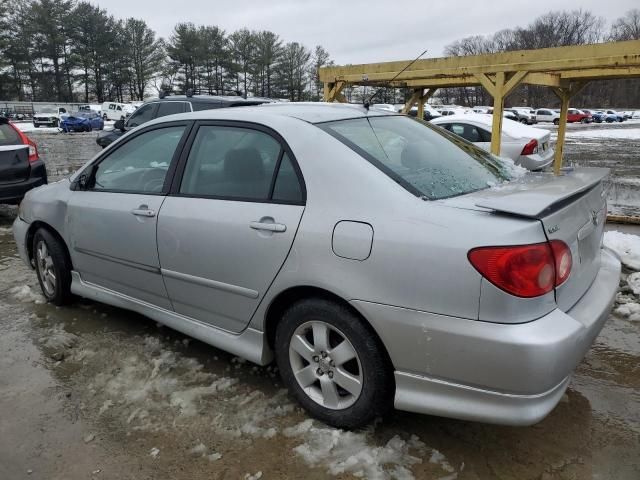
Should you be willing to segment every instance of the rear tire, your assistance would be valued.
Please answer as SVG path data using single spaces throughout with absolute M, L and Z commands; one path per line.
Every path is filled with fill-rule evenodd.
M 71 283 L 71 267 L 65 247 L 60 240 L 59 240 L 46 229 L 41 228 L 36 231 L 33 241 L 33 254 L 39 283 L 42 291 L 47 301 L 58 306 L 66 305 L 70 302 L 72 297 L 70 289 Z
M 321 298 L 313 298 L 298 301 L 286 311 L 277 327 L 275 339 L 276 360 L 284 383 L 304 408 L 314 417 L 329 425 L 340 428 L 358 428 L 387 413 L 391 408 L 395 389 L 392 369 L 384 348 L 373 331 L 355 314 L 343 305 Z
M 553 122 L 554 125 L 559 125 L 559 119 L 554 119 Z

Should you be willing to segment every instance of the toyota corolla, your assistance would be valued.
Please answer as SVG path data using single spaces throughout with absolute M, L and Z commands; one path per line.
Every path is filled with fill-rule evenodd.
M 530 173 L 516 180 L 500 159 L 437 127 L 391 112 L 354 106 L 318 104 L 279 104 L 197 112 L 160 118 L 129 132 L 69 178 L 27 193 L 13 229 L 22 259 L 35 269 L 45 297 L 57 306 L 70 302 L 73 294 L 138 312 L 182 332 L 261 365 L 276 361 L 286 386 L 310 414 L 332 425 L 349 428 L 363 425 L 394 407 L 402 410 L 510 425 L 531 425 L 546 416 L 560 400 L 572 374 L 602 328 L 610 310 L 619 282 L 620 262 L 601 245 L 606 212 L 604 184 L 607 169 L 576 169 L 558 176 Z

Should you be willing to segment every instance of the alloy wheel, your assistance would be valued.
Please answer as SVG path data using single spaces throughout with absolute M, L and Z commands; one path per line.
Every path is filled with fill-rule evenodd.
M 39 241 L 36 250 L 38 272 L 39 272 L 42 282 L 43 287 L 47 296 L 51 297 L 55 295 L 56 291 L 56 274 L 53 260 L 46 244 L 44 241 Z
M 294 332 L 290 340 L 289 349 L 289 361 L 296 381 L 308 397 L 323 407 L 335 410 L 347 409 L 357 401 L 362 391 L 364 377 L 360 360 L 356 351 L 352 344 L 341 331 L 323 321 L 315 320 L 301 324 Z

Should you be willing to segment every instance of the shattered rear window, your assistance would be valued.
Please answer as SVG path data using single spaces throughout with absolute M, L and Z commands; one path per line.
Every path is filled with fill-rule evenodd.
M 434 200 L 460 195 L 487 188 L 510 179 L 509 174 L 496 157 L 455 136 L 430 126 L 418 120 L 401 116 L 380 116 L 322 123 L 318 126 L 358 153 L 412 193 L 425 199 Z

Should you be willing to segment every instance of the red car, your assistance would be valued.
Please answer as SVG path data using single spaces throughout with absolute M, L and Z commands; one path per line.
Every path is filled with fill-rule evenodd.
M 586 113 L 580 110 L 576 109 L 568 109 L 567 122 L 570 123 L 574 123 L 578 122 L 583 123 L 590 123 L 593 121 L 592 117 L 590 113 Z

